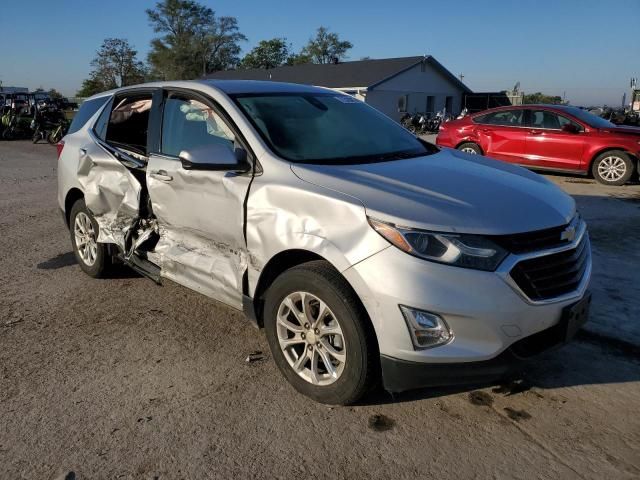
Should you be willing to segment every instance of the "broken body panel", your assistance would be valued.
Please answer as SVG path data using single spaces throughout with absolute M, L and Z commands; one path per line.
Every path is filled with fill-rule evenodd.
M 99 226 L 99 242 L 116 244 L 124 261 L 129 262 L 135 257 L 145 258 L 160 269 L 160 275 L 238 309 L 242 308 L 242 294 L 253 297 L 263 268 L 274 255 L 289 250 L 303 250 L 328 259 L 340 272 L 390 245 L 367 226 L 364 206 L 360 201 L 348 195 L 308 183 L 296 176 L 286 161 L 275 162 L 266 153 L 266 147 L 234 104 L 216 89 L 201 84 L 201 91 L 224 109 L 237 129 L 243 132 L 255 168 L 262 161 L 270 162 L 268 172 L 241 174 L 231 171 L 185 170 L 175 158 L 152 153 L 143 167 L 124 153 L 116 154 L 99 139 L 82 151 L 78 161 L 77 178 L 87 206 L 94 215 Z M 85 127 L 90 130 L 98 114 Z M 247 280 L 245 292 L 242 279 L 246 274 Z M 143 208 L 148 201 L 152 208 Z

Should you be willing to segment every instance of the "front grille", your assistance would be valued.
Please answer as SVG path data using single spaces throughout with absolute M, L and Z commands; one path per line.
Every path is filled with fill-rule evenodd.
M 589 238 L 585 234 L 581 241 L 574 249 L 521 261 L 514 266 L 510 272 L 510 276 L 527 297 L 534 301 L 550 299 L 575 291 L 578 287 L 586 271 L 589 261 Z
M 508 251 L 517 254 L 525 253 L 558 247 L 569 243 L 569 240 L 563 240 L 561 234 L 569 226 L 565 224 L 561 226 L 530 232 L 507 235 L 503 235 L 492 237 L 495 242 Z

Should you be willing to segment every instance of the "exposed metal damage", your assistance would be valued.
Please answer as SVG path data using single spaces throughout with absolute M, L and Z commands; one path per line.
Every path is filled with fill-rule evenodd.
M 208 232 L 184 226 L 185 222 L 197 226 L 207 224 L 210 212 L 201 212 L 198 218 L 194 217 L 193 209 L 185 208 L 178 212 L 166 208 L 174 194 L 172 187 L 154 180 L 147 182 L 146 165 L 142 167 L 135 164 L 125 167 L 125 162 L 108 150 L 97 149 L 82 156 L 78 168 L 78 178 L 85 192 L 85 203 L 93 214 L 99 226 L 98 242 L 117 245 L 121 260 L 158 282 L 161 277 L 167 278 L 232 306 L 236 307 L 242 304 L 242 280 L 249 258 L 243 239 L 227 238 L 228 242 L 211 240 Z M 205 190 L 218 181 L 189 172 L 179 172 L 196 191 L 200 188 Z M 222 183 L 229 194 L 236 197 L 241 205 L 249 185 L 239 186 L 223 179 Z M 233 221 L 221 213 L 220 221 Z M 154 212 L 152 199 L 157 200 L 158 209 Z M 176 221 L 176 215 L 183 221 Z
M 93 214 L 99 226 L 98 242 L 115 244 L 124 251 L 127 232 L 132 228 L 139 215 L 141 185 L 131 172 L 121 163 L 102 150 L 94 152 L 86 152 L 80 159 L 78 166 L 78 180 L 83 188 L 86 205 Z

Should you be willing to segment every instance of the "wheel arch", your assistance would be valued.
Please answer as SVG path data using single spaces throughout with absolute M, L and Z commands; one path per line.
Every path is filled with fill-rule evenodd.
M 373 325 L 366 309 L 356 290 L 347 279 L 331 261 L 315 252 L 309 250 L 299 249 L 289 249 L 280 252 L 273 256 L 267 263 L 261 272 L 254 292 L 252 302 L 258 327 L 262 328 L 263 324 L 264 296 L 270 285 L 272 285 L 276 278 L 289 269 L 309 262 L 318 261 L 324 261 L 334 269 L 345 281 L 353 291 L 363 311 L 367 316 L 368 323 L 373 329 Z
M 626 147 L 620 146 L 608 146 L 598 150 L 594 153 L 592 153 L 589 162 L 588 167 L 588 171 L 590 175 L 596 158 L 604 153 L 612 151 L 621 151 L 627 154 L 630 158 L 635 164 L 637 170 L 640 170 L 640 160 L 637 155 L 630 151 Z
M 457 149 L 462 145 L 466 143 L 472 143 L 478 146 L 478 147 L 484 156 L 485 152 L 481 145 L 476 140 L 472 139 L 466 139 L 461 141 L 460 141 L 456 144 L 454 148 Z
M 85 197 L 83 193 L 80 189 L 74 187 L 70 189 L 67 193 L 65 197 L 64 208 L 64 216 L 66 224 L 69 229 L 70 226 L 70 216 L 71 210 L 76 201 Z

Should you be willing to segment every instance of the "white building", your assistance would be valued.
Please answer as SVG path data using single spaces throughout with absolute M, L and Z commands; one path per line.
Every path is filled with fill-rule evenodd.
M 398 121 L 403 113 L 428 112 L 436 112 L 446 108 L 449 113 L 457 114 L 461 110 L 464 95 L 471 92 L 460 80 L 431 56 L 383 59 L 355 61 L 331 64 L 307 64 L 279 67 L 272 69 L 243 69 L 215 72 L 204 77 L 210 79 L 228 79 L 267 80 L 306 84 L 326 87 L 342 91 L 353 95 Z

